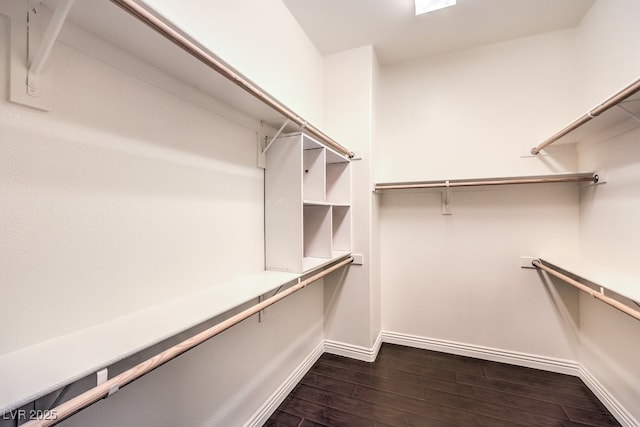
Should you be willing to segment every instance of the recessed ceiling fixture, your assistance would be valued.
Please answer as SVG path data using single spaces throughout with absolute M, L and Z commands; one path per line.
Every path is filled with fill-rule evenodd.
M 440 9 L 456 5 L 456 0 L 415 0 L 415 12 L 416 16 L 422 14 L 434 11 Z

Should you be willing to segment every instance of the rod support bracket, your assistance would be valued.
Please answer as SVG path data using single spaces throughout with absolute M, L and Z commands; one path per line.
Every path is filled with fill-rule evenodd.
M 520 267 L 523 268 L 532 269 L 536 269 L 536 267 L 534 263 L 536 261 L 540 261 L 538 257 L 525 256 L 521 256 L 520 259 Z
M 109 398 L 110 397 L 117 392 L 118 392 L 120 387 L 119 384 L 116 384 L 110 388 L 107 395 L 106 394 L 105 398 Z
M 608 176 L 607 172 L 609 172 L 605 169 L 601 169 L 601 170 L 596 171 L 594 175 L 594 179 L 593 184 L 596 185 L 604 184 L 608 182 Z
M 258 166 L 266 170 L 266 155 L 269 149 L 276 140 L 284 130 L 286 126 L 291 122 L 288 118 L 281 126 L 277 131 L 274 136 L 269 139 L 265 134 L 263 139 L 263 133 L 259 133 L 260 144 L 259 145 L 258 162 Z M 264 138 L 264 144 L 261 142 Z M 262 124 L 264 125 L 264 121 Z
M 452 206 L 452 194 L 449 180 L 445 180 L 445 189 L 441 193 L 442 211 L 442 215 L 452 215 L 451 204 Z
M 32 97 L 36 97 L 40 96 L 40 90 L 41 84 L 39 80 L 37 75 L 34 75 L 31 71 L 27 71 L 27 94 Z
M 10 21 L 9 101 L 43 111 L 51 111 L 53 102 L 52 68 L 48 61 L 51 52 L 73 0 L 62 0 L 53 13 L 42 5 L 39 0 L 9 2 L 4 6 Z
M 100 386 L 108 380 L 108 368 L 104 368 L 96 373 L 96 386 Z
M 261 323 L 263 322 L 263 319 L 265 312 L 264 308 L 263 310 L 258 311 L 258 322 Z M 260 303 L 264 301 L 264 296 L 262 295 L 261 294 L 258 298 L 258 303 Z

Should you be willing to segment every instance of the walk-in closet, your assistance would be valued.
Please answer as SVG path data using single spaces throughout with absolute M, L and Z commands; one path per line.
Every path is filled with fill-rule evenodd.
M 636 0 L 222 0 L 177 2 L 166 0 L 3 0 L 0 4 L 0 344 L 0 427 L 84 427 L 375 426 L 640 426 L 640 76 L 640 3 Z

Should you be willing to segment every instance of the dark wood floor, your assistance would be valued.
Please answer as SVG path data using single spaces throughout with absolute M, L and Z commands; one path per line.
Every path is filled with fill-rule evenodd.
M 368 363 L 324 353 L 264 426 L 281 426 L 428 426 L 443 427 L 482 426 L 615 426 L 620 425 L 582 382 L 575 377 L 470 358 L 388 344 L 383 344 L 375 363 Z

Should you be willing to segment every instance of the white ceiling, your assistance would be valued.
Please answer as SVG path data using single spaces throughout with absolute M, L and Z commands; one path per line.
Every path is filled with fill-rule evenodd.
M 387 65 L 542 33 L 576 26 L 595 0 L 458 0 L 456 6 L 418 16 L 414 15 L 413 0 L 283 0 L 304 31 L 322 54 L 327 55 L 366 45 L 374 45 L 380 65 Z

